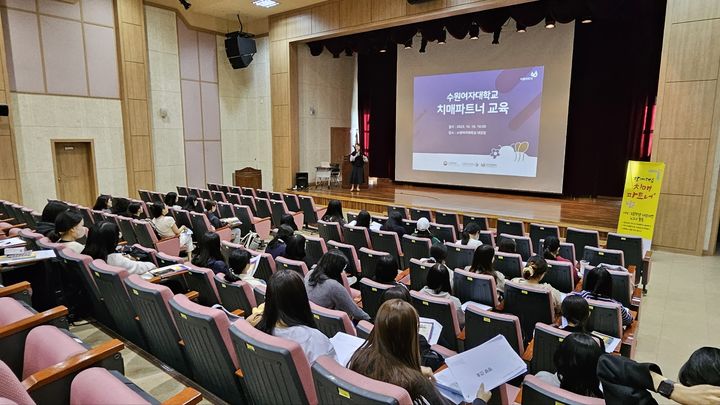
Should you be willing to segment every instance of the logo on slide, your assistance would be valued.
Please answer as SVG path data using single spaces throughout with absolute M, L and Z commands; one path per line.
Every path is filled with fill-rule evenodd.
M 530 81 L 538 77 L 539 75 L 538 71 L 536 70 L 534 70 L 529 73 L 529 76 L 521 77 L 520 80 L 523 81 Z

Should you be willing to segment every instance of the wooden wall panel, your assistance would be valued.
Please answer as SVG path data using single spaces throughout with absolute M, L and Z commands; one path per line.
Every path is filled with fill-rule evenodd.
M 288 15 L 286 20 L 287 30 L 287 38 L 294 38 L 303 36 L 308 35 L 312 32 L 312 14 L 311 10 L 307 10 Z
M 289 71 L 289 43 L 286 39 L 281 41 L 271 42 L 270 49 L 271 47 L 270 60 L 270 70 L 271 74 L 281 73 L 285 73 Z
M 119 47 L 118 52 L 120 64 L 121 98 L 123 117 L 124 140 L 128 183 L 128 196 L 136 197 L 138 189 L 155 189 L 152 141 L 151 120 L 148 97 L 149 92 L 148 85 L 147 47 L 144 11 L 144 3 L 140 0 L 115 0 L 117 35 Z
M 289 73 L 280 73 L 271 75 L 271 98 L 279 100 L 289 100 L 289 92 L 290 80 Z
M 665 110 L 662 119 L 663 130 L 659 135 L 664 138 L 710 139 L 715 100 L 716 80 L 709 81 L 688 81 L 667 83 L 665 87 L 664 96 L 668 103 L 672 103 L 672 107 Z M 682 103 L 676 103 L 672 100 L 682 100 Z
M 435 0 L 427 2 L 412 5 L 410 4 L 406 4 L 406 13 L 409 15 L 421 14 L 445 8 L 446 6 L 446 0 Z
M 666 81 L 712 80 L 718 78 L 718 68 L 720 64 L 720 19 L 683 23 L 671 25 L 669 39 L 664 42 L 668 44 L 667 76 Z
M 663 180 L 662 191 L 666 193 L 697 196 L 702 196 L 705 182 L 706 170 L 709 142 L 708 140 L 699 140 L 667 139 L 662 141 L 655 152 L 657 160 L 664 162 L 673 169 L 665 171 L 665 179 Z
M 340 23 L 342 27 L 353 27 L 371 22 L 372 16 L 371 6 L 372 4 L 371 0 L 340 0 Z
M 14 117 L 10 116 L 0 118 L 0 199 L 16 202 L 22 205 L 22 198 L 17 153 L 17 148 L 12 121 Z M 3 24 L 0 18 L 0 98 L 3 104 L 7 104 L 11 113 L 12 113 L 8 74 L 6 53 Z
M 695 251 L 697 242 L 695 237 L 699 232 L 699 226 L 701 214 L 702 197 L 668 194 L 663 194 L 659 202 L 656 223 L 656 231 L 654 236 L 653 243 L 655 245 L 688 251 L 689 253 Z M 659 229 L 666 230 L 662 232 L 658 232 Z
M 339 2 L 335 1 L 321 5 L 312 9 L 312 33 L 318 33 L 333 30 L 340 28 L 340 17 Z M 390 2 L 390 0 L 385 1 Z
M 720 2 L 716 0 L 690 0 L 688 1 L 675 1 L 668 7 L 672 22 L 674 23 L 700 20 L 711 19 L 716 19 L 720 18 Z
M 406 0 L 372 0 L 372 22 L 380 21 L 392 18 L 401 17 L 405 15 L 407 2 Z

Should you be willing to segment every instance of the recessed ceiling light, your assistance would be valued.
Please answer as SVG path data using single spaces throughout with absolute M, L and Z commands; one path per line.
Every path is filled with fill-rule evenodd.
M 256 0 L 252 2 L 254 5 L 266 8 L 270 8 L 279 5 L 279 2 L 272 0 Z

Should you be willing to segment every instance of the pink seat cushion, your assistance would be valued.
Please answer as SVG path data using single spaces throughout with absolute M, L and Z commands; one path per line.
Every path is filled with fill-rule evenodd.
M 9 402 L 3 402 L 6 403 L 15 403 L 24 405 L 29 404 L 36 404 L 29 395 L 21 382 L 20 382 L 12 371 L 4 362 L 0 361 L 0 396 Z M 0 405 L 4 403 L 0 401 Z
M 33 313 L 18 301 L 10 297 L 0 297 L 0 326 L 5 326 L 18 321 L 24 319 L 33 315 Z
M 174 296 L 173 292 L 167 286 L 160 284 L 151 283 L 144 279 L 140 276 L 136 274 L 131 274 L 127 280 L 133 284 L 148 290 L 150 290 L 158 292 L 163 300 L 165 307 L 173 322 L 174 325 L 176 320 L 172 317 L 169 304 L 169 300 Z M 133 288 L 129 285 L 127 285 L 128 288 Z
M 399 405 L 411 405 L 412 401 L 409 394 L 404 388 L 394 385 L 369 378 L 344 367 L 331 358 L 326 356 L 321 356 L 316 362 L 331 373 L 335 378 L 370 391 L 376 393 L 389 397 L 396 398 Z
M 229 331 L 230 322 L 225 312 L 217 309 L 206 307 L 193 302 L 183 294 L 178 294 L 174 296 L 173 300 L 182 307 L 189 312 L 192 312 L 210 317 L 214 320 L 215 324 L 219 331 L 226 349 L 227 350 L 235 368 L 237 369 L 239 364 L 236 352 L 232 344 Z
M 48 367 L 64 361 L 74 355 L 85 352 L 86 348 L 82 345 L 56 327 L 49 325 L 35 327 L 27 336 L 24 356 L 23 371 L 23 379 L 24 379 L 37 372 Z
M 94 367 L 85 370 L 79 373 L 73 380 L 71 384 L 70 405 L 83 405 L 87 404 L 100 405 L 112 405 L 116 404 L 131 405 L 146 405 L 150 403 L 127 386 L 106 369 Z

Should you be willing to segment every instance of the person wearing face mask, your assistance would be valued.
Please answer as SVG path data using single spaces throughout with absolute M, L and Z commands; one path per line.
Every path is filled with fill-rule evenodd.
M 70 211 L 64 211 L 58 215 L 55 221 L 55 230 L 49 235 L 49 239 L 54 242 L 62 244 L 79 254 L 84 250 L 85 246 L 76 240 L 81 239 L 85 236 L 84 220 L 80 214 Z

